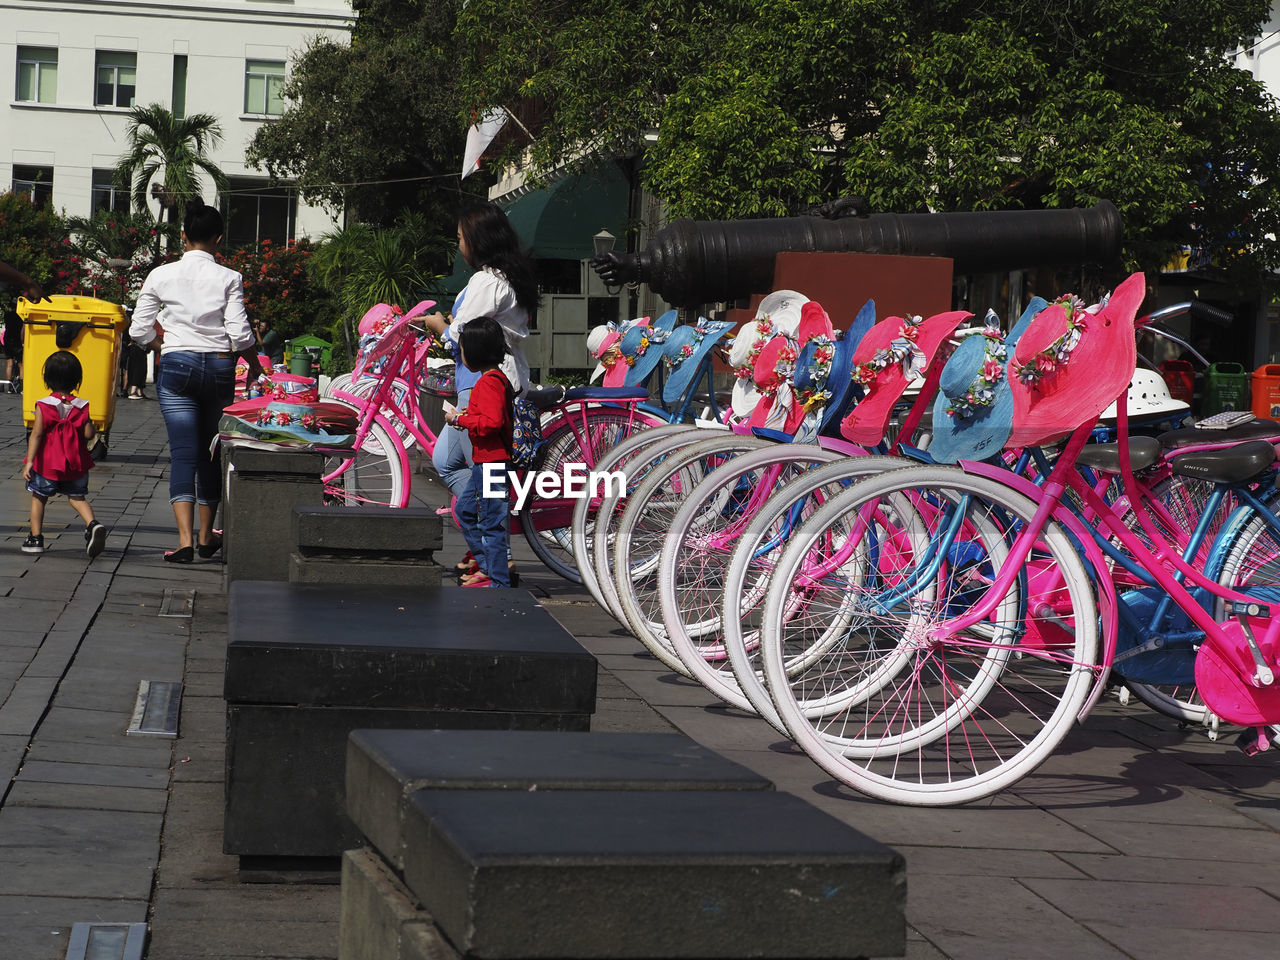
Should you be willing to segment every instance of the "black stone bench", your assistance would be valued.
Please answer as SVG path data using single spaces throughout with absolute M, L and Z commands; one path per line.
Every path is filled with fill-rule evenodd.
M 287 449 L 260 449 L 232 439 L 221 443 L 224 486 L 222 513 L 224 574 L 227 583 L 239 580 L 288 580 L 292 547 L 292 509 L 298 505 L 319 508 L 323 500 L 322 470 L 323 458 L 320 453 Z
M 359 843 L 359 834 L 344 814 L 344 766 L 349 732 L 361 728 L 440 728 L 587 731 L 594 708 L 597 663 L 526 591 L 354 586 L 241 581 L 230 587 L 229 636 L 224 694 L 227 704 L 224 852 L 246 858 L 331 858 L 334 872 L 342 851 Z
M 433 790 L 414 793 L 405 825 L 404 884 L 459 954 L 497 960 L 531 960 L 535 958 L 771 958 L 888 956 L 905 952 L 905 867 L 901 856 L 795 796 L 772 791 L 587 791 Z
M 346 767 L 346 808 L 349 818 L 374 848 L 397 869 L 403 868 L 403 837 L 401 831 L 412 795 L 421 789 L 596 790 L 772 790 L 773 782 L 677 733 L 554 733 L 530 731 L 444 730 L 380 730 L 357 730 L 349 736 Z
M 349 815 L 372 845 L 344 854 L 339 960 L 386 960 L 430 955 L 505 958 L 564 957 L 854 957 L 900 955 L 905 948 L 905 883 L 902 857 L 794 796 L 775 794 L 770 781 L 679 734 L 360 730 L 349 737 L 346 790 Z
M 434 510 L 425 508 L 394 508 L 374 505 L 336 506 L 322 507 L 295 507 L 292 512 L 292 544 L 288 580 L 301 583 L 328 583 L 431 587 L 441 585 L 442 569 L 435 561 L 435 552 L 442 547 L 442 520 Z

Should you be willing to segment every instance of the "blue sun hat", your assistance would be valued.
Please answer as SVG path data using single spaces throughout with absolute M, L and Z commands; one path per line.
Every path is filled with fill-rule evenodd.
M 628 366 L 623 385 L 630 387 L 643 385 L 657 366 L 663 355 L 662 347 L 675 325 L 678 315 L 677 311 L 669 310 L 648 326 L 632 326 L 625 332 L 618 345 L 623 361 Z
M 663 361 L 667 369 L 667 374 L 662 398 L 665 403 L 673 403 L 679 401 L 692 384 L 705 356 L 734 325 L 731 321 L 711 321 L 705 318 L 699 318 L 698 323 L 677 328 L 666 341 L 663 351 Z
M 852 360 L 854 344 L 848 336 L 835 339 L 819 336 L 808 341 L 798 355 L 793 377 L 794 401 L 804 412 L 807 430 L 802 430 L 806 437 L 821 432 L 833 418 L 841 413 L 852 387 Z
M 1012 433 L 1013 401 L 1007 378 L 1007 363 L 1012 350 L 1034 317 L 1049 305 L 1043 298 L 1035 297 L 1028 304 L 1021 317 L 1007 336 L 1001 337 L 998 318 L 989 309 L 984 332 L 967 337 L 947 361 L 941 376 L 933 410 L 933 436 L 927 451 L 936 463 L 954 463 L 960 460 L 985 460 L 1002 450 Z

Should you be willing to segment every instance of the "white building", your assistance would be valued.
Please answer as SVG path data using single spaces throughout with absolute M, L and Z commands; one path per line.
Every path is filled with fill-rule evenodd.
M 146 0 L 0 0 L 0 172 L 0 186 L 51 197 L 56 210 L 84 217 L 99 208 L 127 209 L 130 197 L 112 187 L 112 169 L 126 150 L 125 129 L 130 106 L 159 103 L 180 116 L 206 112 L 220 119 L 223 139 L 208 155 L 231 180 L 231 193 L 224 201 L 229 243 L 319 235 L 332 228 L 332 221 L 322 210 L 300 203 L 290 188 L 268 188 L 265 175 L 246 166 L 244 151 L 259 127 L 284 111 L 279 93 L 293 58 L 317 34 L 346 42 L 353 16 L 349 0 L 195 0 L 171 4 Z M 204 199 L 212 202 L 212 184 Z

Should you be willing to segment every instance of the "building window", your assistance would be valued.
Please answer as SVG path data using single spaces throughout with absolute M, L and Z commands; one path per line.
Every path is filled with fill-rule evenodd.
M 16 194 L 25 195 L 34 203 L 42 206 L 51 202 L 53 187 L 53 169 L 14 164 L 13 169 L 12 192 Z
M 226 245 L 231 247 L 258 242 L 265 239 L 283 243 L 295 236 L 296 218 L 296 193 L 292 187 L 269 186 L 267 181 L 250 178 L 234 178 L 230 179 L 230 189 L 223 202 L 223 212 L 226 222 Z
M 48 103 L 56 103 L 58 58 L 58 48 L 17 46 L 17 101 Z
M 285 63 L 280 61 L 246 60 L 245 94 L 245 113 L 277 116 L 283 113 L 283 101 L 281 95 L 285 74 Z
M 136 53 L 114 52 L 101 52 L 97 53 L 96 68 L 96 85 L 95 104 L 101 106 L 130 107 L 134 106 L 136 83 Z
M 128 190 L 116 187 L 114 181 L 114 172 L 110 169 L 93 169 L 92 177 L 91 211 L 109 210 L 122 215 L 128 215 L 130 199 Z
M 188 61 L 187 55 L 175 55 L 173 68 L 172 101 L 172 114 L 177 119 L 185 118 L 185 107 Z

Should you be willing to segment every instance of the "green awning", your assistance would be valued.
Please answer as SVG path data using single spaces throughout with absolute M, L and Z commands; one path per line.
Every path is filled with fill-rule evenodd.
M 583 259 L 595 255 L 591 238 L 603 228 L 618 237 L 618 249 L 624 249 L 629 197 L 629 183 L 616 163 L 609 162 L 584 173 L 566 176 L 543 189 L 534 191 L 502 205 L 521 240 L 534 257 L 544 259 Z

